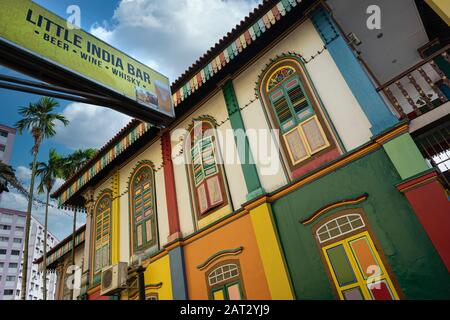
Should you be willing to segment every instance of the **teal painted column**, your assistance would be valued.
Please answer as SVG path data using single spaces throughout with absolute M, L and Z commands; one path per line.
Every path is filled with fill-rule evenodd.
M 340 33 L 337 27 L 327 11 L 322 7 L 320 7 L 311 14 L 311 20 L 317 31 L 326 45 L 326 47 L 355 97 L 366 115 L 372 126 L 371 131 L 374 136 L 395 125 L 398 121 L 381 97 L 361 64 Z
M 248 192 L 247 197 L 247 202 L 265 193 L 264 189 L 262 188 L 254 160 L 246 133 L 244 124 L 237 99 L 235 93 L 232 81 L 228 80 L 222 88 L 231 125 L 234 132 L 235 141 L 239 156 Z

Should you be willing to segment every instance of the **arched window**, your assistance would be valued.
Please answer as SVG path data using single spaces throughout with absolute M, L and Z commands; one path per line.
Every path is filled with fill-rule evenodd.
M 261 93 L 268 107 L 274 126 L 280 130 L 280 138 L 283 148 L 288 156 L 291 169 L 295 169 L 299 166 L 305 163 L 314 156 L 327 151 L 334 146 L 333 140 L 318 109 L 310 88 L 307 83 L 307 78 L 300 66 L 297 62 L 291 59 L 287 59 L 278 62 L 267 71 L 262 79 Z
M 95 252 L 94 259 L 94 274 L 98 274 L 105 267 L 110 265 L 111 248 L 110 244 L 111 234 L 110 235 L 111 227 L 111 215 L 112 201 L 110 192 L 105 192 L 98 200 L 95 207 L 95 225 L 94 248 Z
M 131 179 L 130 191 L 131 215 L 131 228 L 133 243 L 133 248 L 134 252 L 138 252 L 144 250 L 157 244 L 156 219 L 156 210 L 154 196 L 154 179 L 153 170 L 149 164 L 144 164 L 136 170 Z
M 349 209 L 333 215 L 312 229 L 315 236 L 332 283 L 340 299 L 347 300 L 395 300 L 400 298 L 387 270 L 386 261 L 380 247 L 375 246 L 373 237 L 368 230 L 367 225 L 362 215 L 362 209 Z
M 239 263 L 236 261 L 225 261 L 216 265 L 209 270 L 206 275 L 207 277 L 207 284 L 209 289 L 210 297 L 214 300 L 241 300 L 245 299 L 244 295 L 243 284 Z
M 222 171 L 220 166 L 217 161 L 217 151 L 213 125 L 208 121 L 195 121 L 194 126 L 190 133 L 190 150 L 189 155 L 190 159 L 189 163 L 191 180 L 194 193 L 193 197 L 196 205 L 197 214 L 199 218 L 224 205 L 227 203 L 227 199 Z

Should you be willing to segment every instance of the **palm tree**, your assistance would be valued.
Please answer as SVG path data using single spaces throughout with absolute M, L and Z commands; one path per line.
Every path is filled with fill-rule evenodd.
M 36 166 L 37 158 L 40 146 L 43 140 L 52 137 L 56 134 L 55 127 L 57 121 L 62 122 L 66 127 L 69 122 L 64 116 L 53 112 L 55 108 L 59 106 L 58 102 L 51 98 L 43 97 L 36 103 L 31 103 L 26 107 L 21 107 L 19 110 L 19 114 L 23 117 L 15 125 L 18 130 L 19 134 L 21 134 L 25 131 L 30 131 L 34 139 L 34 144 L 32 150 L 33 157 L 31 178 L 26 221 L 24 252 L 22 272 L 21 299 L 25 301 L 26 295 L 27 276 L 28 262 L 28 256 L 29 236 L 31 220 L 31 214 L 33 195 L 34 183 L 36 172 Z
M 14 170 L 11 166 L 7 165 L 1 161 L 0 162 L 0 194 L 3 192 L 9 192 L 8 185 L 9 184 L 13 184 L 16 180 Z
M 80 149 L 75 151 L 71 154 L 63 159 L 62 177 L 66 180 L 70 178 L 74 174 L 81 169 L 81 167 L 85 165 L 88 161 L 94 157 L 97 152 L 97 149 L 90 148 L 83 150 Z
M 47 300 L 47 246 L 48 214 L 48 210 L 50 195 L 52 188 L 53 188 L 57 178 L 61 176 L 61 158 L 58 154 L 55 149 L 51 149 L 49 153 L 49 157 L 47 163 L 41 162 L 36 163 L 36 176 L 40 177 L 40 182 L 38 186 L 38 193 L 46 193 L 46 208 L 45 212 L 44 233 L 43 266 L 44 264 L 43 279 L 43 300 Z

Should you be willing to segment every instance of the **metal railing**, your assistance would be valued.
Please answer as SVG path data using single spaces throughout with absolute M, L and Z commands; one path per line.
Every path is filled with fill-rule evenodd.
M 447 46 L 402 73 L 379 87 L 377 90 L 383 93 L 392 105 L 397 113 L 399 119 L 407 118 L 412 119 L 440 106 L 450 100 L 448 97 L 450 90 L 450 81 L 442 67 L 444 64 L 445 70 L 450 70 L 450 45 Z M 447 90 L 445 94 L 443 90 Z
M 446 122 L 414 138 L 414 139 L 422 154 L 433 167 L 437 169 L 441 174 L 441 178 L 443 181 L 446 188 L 450 189 L 450 123 Z

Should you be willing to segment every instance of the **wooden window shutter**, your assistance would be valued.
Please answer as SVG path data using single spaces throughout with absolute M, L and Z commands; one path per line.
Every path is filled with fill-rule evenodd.
M 216 161 L 214 140 L 212 136 L 208 136 L 204 138 L 199 138 L 199 141 L 194 142 L 194 144 L 191 148 L 192 166 L 193 176 L 196 192 L 200 216 L 203 215 L 213 208 L 223 203 L 223 187 L 219 176 L 220 174 L 219 168 Z
M 280 129 L 284 132 L 288 131 L 291 128 L 296 124 L 296 122 L 287 100 L 282 89 L 278 89 L 271 93 L 270 98 L 273 108 L 275 114 L 280 125 Z
M 310 149 L 310 153 L 315 153 L 329 146 L 329 144 L 327 140 L 319 122 L 318 121 L 317 117 L 313 117 L 308 120 L 302 123 L 301 126 L 305 136 Z

